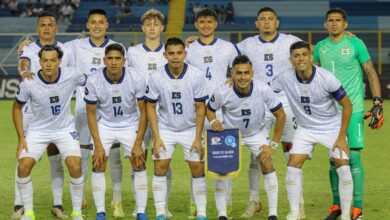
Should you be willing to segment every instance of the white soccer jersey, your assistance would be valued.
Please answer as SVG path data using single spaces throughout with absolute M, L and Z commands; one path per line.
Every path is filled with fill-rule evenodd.
M 138 126 L 139 117 L 137 109 L 137 101 L 143 99 L 146 88 L 146 84 L 143 78 L 138 75 L 134 70 L 127 67 L 123 67 L 122 76 L 118 82 L 114 83 L 109 79 L 105 68 L 97 70 L 95 74 L 91 75 L 88 79 L 85 88 L 85 102 L 89 104 L 97 104 L 97 114 L 99 119 L 98 124 L 110 129 L 119 130 Z
M 288 69 L 283 73 L 278 75 L 270 84 L 272 89 L 277 92 L 284 91 L 288 98 L 292 110 L 298 121 L 299 126 L 317 133 L 331 133 L 340 128 L 341 122 L 341 114 L 336 101 L 339 101 L 346 96 L 346 94 L 341 84 L 332 73 L 318 66 L 313 66 L 313 73 L 306 83 L 302 82 L 298 75 L 294 69 Z
M 73 92 L 76 86 L 83 86 L 86 80 L 86 76 L 82 74 L 78 74 L 74 68 L 64 67 L 60 67 L 58 77 L 53 83 L 49 83 L 42 78 L 40 71 L 36 74 L 37 76 L 32 80 L 25 80 L 20 83 L 19 87 L 19 91 L 16 97 L 17 102 L 24 104 L 30 100 L 33 117 L 31 119 L 27 132 L 34 131 L 49 133 L 74 129 L 74 121 L 70 109 L 70 104 Z
M 109 44 L 118 43 L 108 38 L 107 37 L 105 41 L 101 46 L 96 46 L 89 37 L 81 39 L 76 39 L 65 43 L 65 46 L 71 50 L 71 62 L 74 67 L 80 72 L 85 74 L 88 76 L 95 72 L 97 70 L 104 67 L 103 57 L 105 56 L 105 49 Z M 85 102 L 83 101 L 84 97 L 84 87 L 77 87 L 76 90 L 76 112 L 83 111 L 85 112 Z
M 228 68 L 232 66 L 233 59 L 238 55 L 238 51 L 235 46 L 231 43 L 227 41 L 220 39 L 215 38 L 211 43 L 207 45 L 200 41 L 199 39 L 191 44 L 187 50 L 186 62 L 198 68 L 203 72 L 203 76 L 206 80 L 207 91 L 210 96 L 216 88 L 226 82 Z
M 167 64 L 152 73 L 149 79 L 145 97 L 146 102 L 157 102 L 158 106 L 158 124 L 159 128 L 166 129 L 177 132 L 196 127 L 196 117 L 195 102 L 200 101 L 205 101 L 208 97 L 205 85 L 205 80 L 199 70 L 191 65 L 185 64 L 183 71 L 177 79 L 171 74 Z
M 167 63 L 167 61 L 163 55 L 164 49 L 164 45 L 162 44 L 153 51 L 152 51 L 144 44 L 139 44 L 128 48 L 128 62 L 129 66 L 135 69 L 145 80 L 147 83 L 150 73 L 155 71 L 159 68 Z
M 208 108 L 213 111 L 220 109 L 222 109 L 223 122 L 225 128 L 240 128 L 243 137 L 248 137 L 256 134 L 260 132 L 264 126 L 265 109 L 268 109 L 272 112 L 274 112 L 282 107 L 282 103 L 278 99 L 276 95 L 268 85 L 257 80 L 252 80 L 249 95 L 243 95 L 239 93 L 234 86 L 231 86 L 226 84 L 216 89 L 214 93 L 209 100 L 208 104 Z

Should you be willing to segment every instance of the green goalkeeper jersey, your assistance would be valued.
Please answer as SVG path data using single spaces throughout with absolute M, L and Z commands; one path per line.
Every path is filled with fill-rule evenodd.
M 321 64 L 321 66 L 335 74 L 336 77 L 341 83 L 352 103 L 353 107 L 353 112 L 360 112 L 364 111 L 364 106 L 363 73 L 362 64 L 370 60 L 370 57 L 367 49 L 363 41 L 355 37 L 349 39 L 347 35 L 345 35 L 340 42 L 332 42 L 329 37 L 319 42 L 314 49 L 313 61 Z

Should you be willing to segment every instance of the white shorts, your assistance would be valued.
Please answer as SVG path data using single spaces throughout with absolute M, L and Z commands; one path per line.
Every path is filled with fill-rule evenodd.
M 35 159 L 37 161 L 39 160 L 46 150 L 49 144 L 51 143 L 55 144 L 58 149 L 60 153 L 62 158 L 65 159 L 69 156 L 76 156 L 81 157 L 80 147 L 79 145 L 77 132 L 74 130 L 67 131 L 63 131 L 54 133 L 46 133 L 30 131 L 27 133 L 26 140 L 28 149 L 28 153 L 24 150 L 20 153 L 19 159 L 26 157 L 30 157 Z
M 252 136 L 247 137 L 243 137 L 241 140 L 241 144 L 249 147 L 252 154 L 253 155 L 256 157 L 262 152 L 262 145 L 268 145 L 269 143 L 269 139 L 268 134 L 266 129 L 262 129 L 260 132 Z
M 314 144 L 320 144 L 328 148 L 329 152 L 329 157 L 340 159 L 348 159 L 348 155 L 344 152 L 342 152 L 342 157 L 340 157 L 340 152 L 337 148 L 333 151 L 332 149 L 337 139 L 339 134 L 338 132 L 332 133 L 314 133 L 307 129 L 300 127 L 297 130 L 293 139 L 293 145 L 291 151 L 290 149 L 290 154 L 304 154 L 311 155 L 314 149 Z
M 88 145 L 92 144 L 92 141 L 88 125 L 87 117 L 87 113 L 84 111 L 78 111 L 77 113 L 76 111 L 75 121 L 75 125 L 76 129 L 79 134 L 79 139 L 80 145 Z
M 296 119 L 290 107 L 288 105 L 287 107 L 283 106 L 286 116 L 286 120 L 281 139 L 282 142 L 292 142 L 297 126 Z M 276 119 L 274 115 L 269 111 L 267 110 L 265 113 L 265 120 L 264 118 L 265 123 L 265 127 L 267 130 L 269 135 L 273 124 L 275 123 Z
M 108 157 L 112 146 L 115 143 L 120 143 L 123 145 L 124 149 L 124 155 L 125 157 L 129 157 L 131 156 L 131 152 L 135 142 L 137 134 L 137 128 L 134 127 L 130 128 L 126 128 L 122 130 L 116 130 L 108 129 L 105 127 L 99 125 L 98 127 L 99 131 L 99 135 L 104 149 L 107 157 Z M 142 146 L 144 149 L 144 145 L 142 142 Z
M 184 157 L 186 161 L 193 161 L 197 162 L 201 161 L 198 152 L 194 151 L 191 154 L 190 151 L 191 147 L 195 139 L 196 134 L 196 130 L 194 129 L 190 129 L 178 132 L 176 132 L 169 130 L 164 129 L 160 129 L 159 131 L 161 139 L 163 142 L 165 146 L 166 150 L 160 149 L 159 153 L 160 157 L 159 159 L 171 159 L 175 149 L 176 144 L 178 144 L 183 147 Z M 156 159 L 153 154 L 153 160 L 157 160 Z

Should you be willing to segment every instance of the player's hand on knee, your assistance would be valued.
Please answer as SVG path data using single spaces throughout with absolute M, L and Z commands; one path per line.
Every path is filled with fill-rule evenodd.
M 93 167 L 96 168 L 100 168 L 104 165 L 107 158 L 106 159 L 106 154 L 104 149 L 101 143 L 97 143 L 99 144 L 95 144 L 95 148 L 93 154 Z
M 135 164 L 134 164 L 136 168 L 139 168 L 145 164 L 145 154 L 143 148 L 142 149 L 141 145 L 134 145 L 132 149 L 131 156 L 132 162 L 133 160 Z
M 349 159 L 347 158 L 342 158 L 342 153 L 345 152 L 348 156 L 350 152 L 350 149 L 347 142 L 346 137 L 339 137 L 336 141 L 332 149 L 332 151 L 335 151 L 336 148 L 339 149 L 340 157 L 340 159 Z
M 202 140 L 197 138 L 196 138 L 193 143 L 190 149 L 190 153 L 193 153 L 195 150 L 199 154 L 200 160 L 203 160 L 204 152 L 204 148 L 202 142 Z
M 275 150 L 269 145 L 263 145 L 259 147 L 261 148 L 259 149 L 263 149 L 262 150 L 259 156 L 258 157 L 259 162 L 263 163 L 271 159 L 273 154 Z
M 20 56 L 23 52 L 24 45 L 25 46 L 27 46 L 33 42 L 29 40 L 25 40 L 19 44 L 18 47 L 18 53 Z
M 16 157 L 18 161 L 20 155 L 23 150 L 23 148 L 26 152 L 30 152 L 28 150 L 27 144 L 24 138 L 22 139 L 18 142 L 16 153 Z
M 215 119 L 211 121 L 210 124 L 212 130 L 215 131 L 223 131 L 224 129 L 221 122 L 217 119 Z
M 158 159 L 160 158 L 159 151 L 160 153 L 160 148 L 162 148 L 165 152 L 166 150 L 166 148 L 162 140 L 160 139 L 162 138 L 156 138 L 153 142 L 153 155 L 156 156 L 154 157 Z
M 199 37 L 197 36 L 192 36 L 188 37 L 185 41 L 185 46 L 188 48 L 191 43 L 199 39 Z

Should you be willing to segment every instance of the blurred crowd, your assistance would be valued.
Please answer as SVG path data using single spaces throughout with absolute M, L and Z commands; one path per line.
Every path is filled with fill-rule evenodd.
M 186 11 L 186 24 L 190 24 L 194 23 L 195 15 L 201 10 L 205 8 L 209 8 L 215 11 L 218 17 L 218 20 L 219 24 L 234 24 L 234 8 L 232 3 L 228 3 L 227 5 L 215 5 L 212 7 L 207 4 L 202 5 L 199 3 L 194 3 L 196 4 L 190 3 L 187 8 Z

